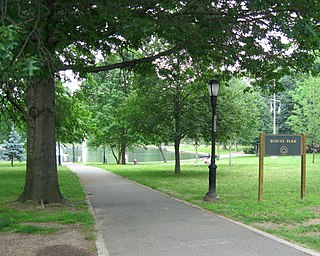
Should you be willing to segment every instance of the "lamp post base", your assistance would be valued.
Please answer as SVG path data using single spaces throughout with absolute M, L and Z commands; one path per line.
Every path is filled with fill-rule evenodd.
M 203 200 L 209 202 L 215 202 L 219 200 L 219 196 L 215 193 L 209 193 L 209 192 L 204 196 Z

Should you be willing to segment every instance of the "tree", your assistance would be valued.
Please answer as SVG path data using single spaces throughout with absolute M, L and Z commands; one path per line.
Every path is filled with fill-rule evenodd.
M 87 96 L 87 102 L 89 101 L 90 108 L 93 115 L 92 122 L 94 123 L 95 129 L 89 138 L 89 145 L 96 147 L 101 146 L 110 148 L 115 159 L 118 164 L 126 164 L 126 149 L 135 144 L 137 139 L 128 126 L 125 117 L 127 110 L 127 99 L 131 92 L 131 87 L 132 72 L 125 70 L 115 70 L 107 72 L 103 72 L 99 74 L 88 75 L 88 80 L 82 84 L 82 93 Z
M 291 115 L 294 107 L 294 101 L 292 97 L 292 93 L 291 92 L 295 89 L 296 85 L 296 77 L 294 76 L 286 76 L 279 80 L 279 83 L 283 86 L 283 91 L 281 91 L 277 94 L 277 98 L 281 103 L 281 107 L 280 112 L 277 119 L 278 132 L 281 134 L 292 134 L 293 132 L 292 128 L 291 127 L 288 123 L 288 119 Z
M 180 146 L 181 140 L 187 137 L 193 139 L 199 136 L 206 121 L 207 106 L 204 102 L 204 93 L 207 89 L 202 77 L 200 77 L 201 71 L 200 67 L 193 63 L 191 57 L 185 53 L 181 52 L 161 60 L 161 62 L 156 68 L 155 73 L 149 73 L 147 77 L 140 75 L 136 81 L 137 87 L 135 92 L 132 96 L 127 113 L 129 122 L 134 129 L 149 143 L 157 145 L 161 145 L 161 143 L 173 143 L 175 151 L 175 167 L 174 171 L 177 175 L 181 173 L 180 158 Z M 184 58 L 177 57 L 177 54 L 184 54 Z
M 68 88 L 65 87 L 59 80 L 56 84 L 55 110 L 57 114 L 58 113 L 55 117 L 55 126 L 56 138 L 58 142 L 58 161 L 61 166 L 60 143 L 68 143 L 73 145 L 73 149 L 75 143 L 82 143 L 85 138 L 89 133 L 92 129 L 91 118 L 91 113 L 87 104 L 85 100 L 83 100 L 82 95 L 75 93 L 72 95 Z M 75 156 L 73 153 L 73 159 L 75 162 Z
M 243 79 L 237 79 L 233 78 L 226 85 L 222 83 L 218 96 L 217 115 L 218 119 L 217 126 L 217 139 L 220 143 L 229 144 L 229 163 L 231 166 L 231 150 L 233 142 L 252 142 L 259 132 L 259 111 L 258 107 L 260 98 L 258 92 L 245 92 L 250 88 L 248 82 Z
M 320 78 L 318 77 L 309 76 L 301 80 L 297 85 L 297 88 L 293 91 L 292 96 L 295 101 L 294 107 L 292 115 L 288 119 L 288 123 L 292 128 L 294 132 L 299 133 L 306 133 L 307 143 L 310 144 L 313 151 L 313 162 L 314 164 L 316 149 L 316 144 L 320 143 Z
M 14 159 L 19 159 L 17 160 L 22 161 L 24 157 L 24 147 L 23 149 L 24 144 L 21 139 L 21 137 L 16 131 L 13 127 L 10 133 L 8 140 L 4 141 L 4 147 L 6 151 L 4 152 L 4 156 L 10 160 L 11 162 L 11 166 L 13 166 L 13 163 Z
M 23 97 L 23 93 L 17 98 L 8 97 L 8 104 L 24 110 L 27 124 L 27 171 L 25 188 L 19 199 L 23 202 L 29 200 L 47 203 L 64 201 L 59 189 L 55 156 L 55 132 L 54 113 L 55 79 L 59 71 L 72 70 L 83 75 L 88 72 L 97 72 L 126 67 L 133 67 L 138 64 L 149 62 L 182 49 L 189 53 L 197 61 L 206 63 L 214 68 L 216 74 L 220 74 L 229 67 L 235 67 L 237 72 L 245 71 L 259 78 L 274 78 L 270 71 L 281 65 L 284 73 L 291 66 L 306 66 L 315 59 L 312 50 L 317 49 L 319 40 L 318 20 L 320 7 L 316 1 L 309 1 L 307 5 L 302 0 L 266 3 L 265 1 L 196 1 L 191 0 L 181 1 L 144 1 L 140 0 L 108 1 L 99 0 L 92 3 L 84 0 L 70 1 L 54 0 L 10 1 L 4 0 L 1 10 L 0 39 L 0 56 L 1 60 L 0 73 L 0 89 L 7 91 L 5 97 L 15 92 L 26 92 L 26 108 L 18 104 Z M 140 51 L 133 60 L 106 63 L 102 66 L 97 64 L 97 53 L 104 55 L 111 55 L 128 48 Z M 155 38 L 162 38 L 163 44 L 162 51 L 157 50 L 145 52 L 142 47 L 153 42 Z M 289 44 L 281 40 L 282 34 L 288 38 Z M 291 46 L 292 52 L 286 51 Z

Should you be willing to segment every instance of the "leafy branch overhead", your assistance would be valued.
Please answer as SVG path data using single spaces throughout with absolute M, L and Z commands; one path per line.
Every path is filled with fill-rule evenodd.
M 280 65 L 288 72 L 288 67 L 306 66 L 314 58 L 313 51 L 318 49 L 319 41 L 319 28 L 318 24 L 319 6 L 315 1 L 309 1 L 307 9 L 304 1 L 283 1 L 279 2 L 249 1 L 156 1 L 148 2 L 136 0 L 134 1 L 97 1 L 93 4 L 85 1 L 32 1 L 26 2 L 16 1 L 7 6 L 2 18 L 2 31 L 9 40 L 1 43 L 3 48 L 9 49 L 8 53 L 12 53 L 10 64 L 33 58 L 25 66 L 28 75 L 33 75 L 47 61 L 55 71 L 71 69 L 80 72 L 98 72 L 117 68 L 128 67 L 145 62 L 151 62 L 160 57 L 171 54 L 183 48 L 195 59 L 208 62 L 218 71 L 229 67 L 238 72 L 246 71 L 257 77 L 268 76 L 268 73 Z M 101 67 L 97 61 L 97 55 L 105 56 L 119 52 L 124 49 L 134 49 L 138 51 L 133 60 L 105 64 Z M 155 38 L 161 38 L 164 42 L 161 48 L 154 51 L 144 52 L 142 47 L 153 43 Z

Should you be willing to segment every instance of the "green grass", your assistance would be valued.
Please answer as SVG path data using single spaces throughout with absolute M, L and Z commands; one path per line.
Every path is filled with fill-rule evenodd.
M 228 159 L 217 160 L 217 190 L 220 200 L 215 203 L 205 203 L 202 199 L 208 189 L 208 167 L 203 164 L 197 166 L 189 163 L 182 163 L 182 175 L 174 175 L 173 170 L 173 163 L 158 163 L 120 166 L 122 165 L 98 165 L 112 172 L 168 194 L 200 206 L 211 211 L 259 228 L 292 241 L 314 249 L 320 251 L 320 170 L 317 163 L 311 164 L 311 156 L 307 158 L 307 175 L 306 196 L 305 200 L 300 200 L 300 157 L 294 157 L 265 158 L 264 193 L 262 202 L 257 202 L 258 192 L 258 157 L 245 157 L 233 159 L 233 166 L 228 166 Z
M 211 145 L 205 146 L 207 145 L 201 145 L 197 147 L 198 152 L 209 154 L 211 154 Z M 191 145 L 180 145 L 180 151 L 185 151 L 194 152 L 195 154 L 196 150 L 195 146 Z M 228 149 L 226 150 L 222 149 L 222 147 L 220 147 L 220 155 L 230 154 Z M 239 144 L 238 149 L 240 152 L 242 151 L 244 147 L 241 144 L 240 146 Z M 174 151 L 174 146 L 168 146 L 168 150 L 169 149 L 173 151 Z M 235 147 L 233 144 L 232 149 L 232 153 L 234 153 L 236 152 Z M 218 150 L 216 146 L 216 154 L 218 154 Z
M 72 224 L 81 225 L 89 237 L 92 236 L 93 224 L 93 218 L 88 209 L 84 192 L 82 187 L 76 175 L 70 171 L 65 167 L 59 167 L 59 180 L 61 192 L 69 202 L 68 206 L 64 205 L 48 205 L 44 208 L 37 204 L 30 202 L 24 204 L 16 202 L 16 199 L 23 190 L 25 177 L 25 163 L 15 163 L 15 167 L 11 167 L 9 162 L 0 162 L 0 232 L 17 232 L 27 234 L 33 233 L 42 234 L 52 233 L 59 229 L 56 227 L 41 227 L 35 223 Z

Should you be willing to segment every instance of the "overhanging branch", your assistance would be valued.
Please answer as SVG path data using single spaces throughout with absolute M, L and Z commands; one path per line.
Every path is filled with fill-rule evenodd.
M 60 71 L 70 70 L 77 71 L 84 71 L 90 73 L 97 73 L 103 71 L 107 71 L 119 68 L 123 68 L 136 66 L 136 65 L 144 63 L 151 62 L 161 57 L 170 55 L 171 54 L 177 51 L 182 48 L 180 46 L 176 46 L 170 49 L 159 53 L 155 55 L 138 59 L 111 64 L 103 66 L 92 66 L 82 67 L 75 65 L 71 65 L 63 66 L 57 70 Z

